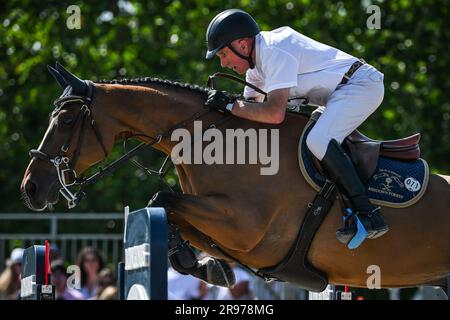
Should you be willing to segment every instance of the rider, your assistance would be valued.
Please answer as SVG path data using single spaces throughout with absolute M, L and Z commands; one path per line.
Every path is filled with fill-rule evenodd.
M 205 105 L 223 112 L 230 112 L 235 116 L 255 121 L 272 124 L 278 124 L 284 121 L 286 106 L 290 97 L 306 96 L 312 103 L 326 106 L 323 113 L 307 137 L 306 143 L 308 148 L 321 163 L 329 179 L 336 184 L 340 192 L 348 197 L 352 205 L 353 212 L 363 224 L 367 232 L 367 238 L 372 239 L 378 238 L 390 229 L 383 219 L 379 208 L 371 204 L 361 181 L 352 162 L 340 145 L 344 139 L 368 118 L 380 106 L 384 95 L 383 74 L 367 63 L 333 47 L 323 44 L 297 32 L 289 27 L 283 27 L 270 31 L 260 31 L 256 22 L 248 13 L 237 9 L 230 9 L 217 14 L 210 23 L 206 32 L 207 48 L 206 59 L 211 59 L 216 55 L 220 58 L 221 66 L 229 68 L 240 74 L 246 74 L 246 81 L 262 89 L 268 93 L 266 102 L 263 95 L 247 86 L 244 90 L 244 97 L 253 101 L 236 100 L 222 91 L 211 90 Z M 356 223 L 349 223 L 336 231 L 336 238 L 341 242 L 347 244 L 357 232 Z

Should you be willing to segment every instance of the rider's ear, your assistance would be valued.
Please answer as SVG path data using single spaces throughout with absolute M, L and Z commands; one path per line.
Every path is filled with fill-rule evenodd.
M 241 40 L 241 49 L 244 50 L 247 46 L 247 42 L 245 40 Z
M 48 70 L 50 73 L 64 90 L 67 86 L 67 84 L 63 77 L 60 74 L 56 69 L 48 65 L 47 66 Z

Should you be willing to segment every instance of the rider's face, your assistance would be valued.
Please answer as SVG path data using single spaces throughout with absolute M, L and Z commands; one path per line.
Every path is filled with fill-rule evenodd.
M 219 51 L 215 54 L 220 58 L 221 66 L 224 68 L 229 68 L 239 74 L 245 74 L 249 67 L 248 62 L 238 56 L 231 50 L 227 47 L 225 47 Z M 231 44 L 236 51 L 245 56 L 249 54 L 246 49 L 246 42 L 244 45 L 240 42 L 245 40 L 236 40 Z

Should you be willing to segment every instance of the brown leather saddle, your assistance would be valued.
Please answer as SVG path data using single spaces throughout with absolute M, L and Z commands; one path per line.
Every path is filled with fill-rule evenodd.
M 371 139 L 355 129 L 350 135 L 346 137 L 343 143 L 343 147 L 348 151 L 360 177 L 363 182 L 367 182 L 374 173 L 380 156 L 401 161 L 414 161 L 420 158 L 420 151 L 419 142 L 421 135 L 418 133 L 404 138 L 393 140 L 388 140 L 384 141 Z M 323 175 L 323 170 L 318 159 L 315 157 L 308 151 L 312 158 L 314 165 L 319 172 Z M 313 114 L 312 118 L 318 119 L 319 112 Z
M 414 161 L 420 158 L 420 151 L 419 142 L 421 135 L 418 133 L 401 139 L 381 141 L 371 139 L 361 133 L 357 129 L 345 139 L 346 148 L 348 148 L 350 155 L 362 180 L 367 181 L 374 173 L 380 156 L 402 161 Z

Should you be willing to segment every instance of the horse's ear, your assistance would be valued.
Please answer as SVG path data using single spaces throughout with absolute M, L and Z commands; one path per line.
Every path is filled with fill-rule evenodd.
M 67 84 L 63 77 L 61 76 L 57 70 L 52 67 L 48 65 L 47 66 L 48 70 L 50 73 L 64 90 L 67 86 Z
M 83 95 L 86 93 L 87 87 L 86 83 L 65 69 L 62 65 L 57 62 L 56 63 L 56 68 L 60 75 L 63 77 L 67 84 L 71 86 L 73 90 L 73 92 L 79 94 Z

